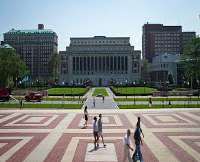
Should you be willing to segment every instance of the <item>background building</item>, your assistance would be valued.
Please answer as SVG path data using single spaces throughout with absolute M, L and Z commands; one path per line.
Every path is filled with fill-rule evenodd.
M 148 24 L 144 24 L 143 28 L 142 41 L 142 52 L 143 58 L 147 59 L 150 62 L 152 62 L 152 58 L 157 55 L 160 54 L 168 53 L 173 54 L 181 54 L 183 53 L 183 49 L 188 42 L 197 35 L 196 34 L 195 32 L 182 32 L 182 26 L 165 26 L 162 24 L 150 24 L 146 23 Z
M 4 34 L 4 42 L 10 45 L 14 48 L 15 48 L 17 53 L 19 54 L 21 59 L 25 62 L 28 67 L 29 68 L 32 79 L 40 79 L 38 80 L 48 79 L 50 75 L 50 70 L 48 64 L 51 57 L 54 53 L 57 53 L 57 34 L 53 31 L 49 29 L 44 29 L 44 25 L 39 23 L 38 28 L 39 29 L 29 30 L 17 30 L 13 29 Z
M 174 54 L 164 53 L 166 54 L 161 54 L 153 57 L 152 62 L 149 67 L 149 70 L 151 78 L 151 82 L 157 85 L 162 83 L 171 82 L 171 84 L 177 84 L 178 71 L 178 67 L 180 59 L 180 54 Z
M 61 71 L 60 82 L 64 83 L 73 84 L 82 84 L 87 81 L 91 81 L 93 85 L 99 85 L 97 86 L 105 85 L 109 85 L 110 81 L 120 84 L 130 83 L 134 81 L 140 81 L 141 65 L 141 51 L 134 50 L 134 46 L 130 45 L 130 37 L 116 37 L 94 36 L 96 37 L 82 38 L 70 38 L 70 46 L 66 48 L 66 51 L 60 51 L 61 63 L 61 68 L 60 66 Z

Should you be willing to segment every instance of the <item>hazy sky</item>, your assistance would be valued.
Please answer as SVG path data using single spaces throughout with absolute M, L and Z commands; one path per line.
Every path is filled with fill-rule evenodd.
M 145 22 L 154 23 L 162 23 L 165 25 L 182 25 L 184 31 L 196 31 L 199 35 L 200 31 L 200 20 L 198 16 L 200 13 L 200 0 L 0 0 L 0 40 L 3 40 L 3 33 L 6 32 L 12 28 L 19 29 L 32 29 L 37 28 L 37 23 L 43 23 L 46 27 L 54 30 L 58 35 L 59 50 L 65 50 L 65 48 L 69 43 L 69 37 L 87 37 L 96 35 L 115 36 L 127 36 L 131 37 L 131 44 L 135 46 L 136 49 L 142 49 L 142 27 Z

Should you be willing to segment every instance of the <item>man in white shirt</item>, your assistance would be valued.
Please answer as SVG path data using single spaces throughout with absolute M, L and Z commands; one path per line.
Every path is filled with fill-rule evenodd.
M 133 150 L 133 149 L 130 145 L 130 137 L 131 133 L 130 129 L 128 129 L 126 134 L 124 138 L 124 155 L 123 162 L 127 162 L 126 161 L 128 157 L 128 161 L 131 162 L 132 162 L 132 159 L 130 154 L 130 150 L 134 151 Z
M 94 149 L 96 150 L 97 149 L 98 139 L 99 138 L 98 133 L 98 127 L 97 122 L 97 118 L 95 115 L 93 125 L 93 129 L 94 143 Z

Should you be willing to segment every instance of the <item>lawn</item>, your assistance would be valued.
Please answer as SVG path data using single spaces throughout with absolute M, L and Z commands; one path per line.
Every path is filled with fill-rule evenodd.
M 48 89 L 48 95 L 51 96 L 64 96 L 62 95 L 69 96 L 82 96 L 90 89 L 86 88 L 80 88 L 72 87 L 74 88 L 70 87 L 66 87 L 64 88 L 54 88 Z
M 161 97 L 157 97 L 155 98 L 151 97 L 152 101 L 200 101 L 200 98 L 195 97 L 189 98 L 183 97 L 185 98 L 169 98 L 165 97 L 167 98 Z M 114 98 L 115 101 L 120 101 L 118 102 L 123 101 L 135 101 L 133 100 L 138 101 L 149 101 L 149 98 L 140 98 L 134 97 L 136 98 Z
M 152 95 L 152 93 L 156 91 L 156 89 L 147 87 L 111 87 L 111 89 L 115 95 L 119 96 L 122 95 L 120 96 L 131 95 Z
M 96 95 L 100 94 L 104 96 L 108 96 L 108 94 L 105 88 L 95 88 L 95 90 L 92 95 L 93 96 L 98 96 Z
M 182 104 L 178 105 L 175 104 L 171 105 L 152 105 L 150 108 L 149 105 L 119 105 L 117 106 L 121 109 L 155 109 L 170 108 L 200 108 L 200 105 L 194 104 L 180 105 Z
M 51 108 L 66 109 L 81 109 L 81 108 L 83 104 L 35 104 L 30 103 L 26 104 L 23 104 L 23 109 L 26 108 L 48 108 L 46 109 Z M 19 104 L 13 104 L 5 103 L 1 103 L 0 106 L 0 108 L 19 108 Z

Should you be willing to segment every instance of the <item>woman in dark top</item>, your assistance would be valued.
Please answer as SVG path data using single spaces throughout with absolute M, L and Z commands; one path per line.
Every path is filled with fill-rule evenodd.
M 85 105 L 84 114 L 84 118 L 85 120 L 84 127 L 87 127 L 88 117 L 87 105 L 86 107 Z

